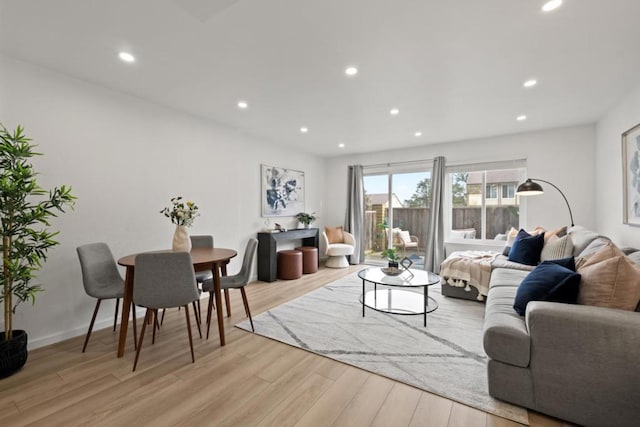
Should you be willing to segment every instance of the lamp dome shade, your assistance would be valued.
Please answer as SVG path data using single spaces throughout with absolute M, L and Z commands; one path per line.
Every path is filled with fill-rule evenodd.
M 537 183 L 532 181 L 531 179 L 527 179 L 524 183 L 520 184 L 517 189 L 516 194 L 523 196 L 526 196 L 543 194 L 544 192 L 543 188 Z

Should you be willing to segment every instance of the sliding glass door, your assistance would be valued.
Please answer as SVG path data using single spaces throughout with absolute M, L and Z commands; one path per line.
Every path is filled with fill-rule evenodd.
M 386 260 L 379 254 L 386 248 L 396 248 L 402 257 L 408 257 L 418 266 L 423 264 L 430 202 L 431 175 L 430 171 L 402 171 L 373 174 L 364 176 L 365 200 L 365 264 L 385 264 Z

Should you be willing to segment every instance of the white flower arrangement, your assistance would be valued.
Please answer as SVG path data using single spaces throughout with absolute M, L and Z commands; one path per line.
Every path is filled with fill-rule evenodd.
M 166 207 L 159 212 L 171 219 L 171 222 L 180 226 L 185 226 L 190 227 L 193 223 L 194 219 L 199 215 L 198 208 L 193 201 L 189 201 L 183 202 L 181 195 L 171 199 L 172 207 Z

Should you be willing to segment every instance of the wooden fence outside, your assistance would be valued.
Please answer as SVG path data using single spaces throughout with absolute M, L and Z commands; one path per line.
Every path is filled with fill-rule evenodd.
M 426 241 L 427 227 L 430 216 L 430 208 L 394 208 L 393 226 L 406 230 L 417 237 L 421 248 L 425 248 L 422 243 Z M 487 231 L 486 235 L 487 239 L 493 239 L 497 234 L 504 233 L 512 227 L 518 228 L 519 222 L 518 206 L 487 206 Z M 378 227 L 384 220 L 386 216 L 386 210 L 380 217 L 374 210 L 365 212 L 365 250 L 376 251 L 386 248 L 386 235 Z M 454 207 L 452 214 L 453 229 L 476 229 L 476 238 L 481 238 L 481 218 L 482 212 L 480 207 L 471 206 L 467 207 Z

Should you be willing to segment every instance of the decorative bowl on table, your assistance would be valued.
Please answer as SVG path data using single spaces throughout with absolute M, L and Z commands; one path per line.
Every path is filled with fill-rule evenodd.
M 400 269 L 396 267 L 385 267 L 380 270 L 386 275 L 393 276 L 397 276 L 401 274 L 403 270 Z

